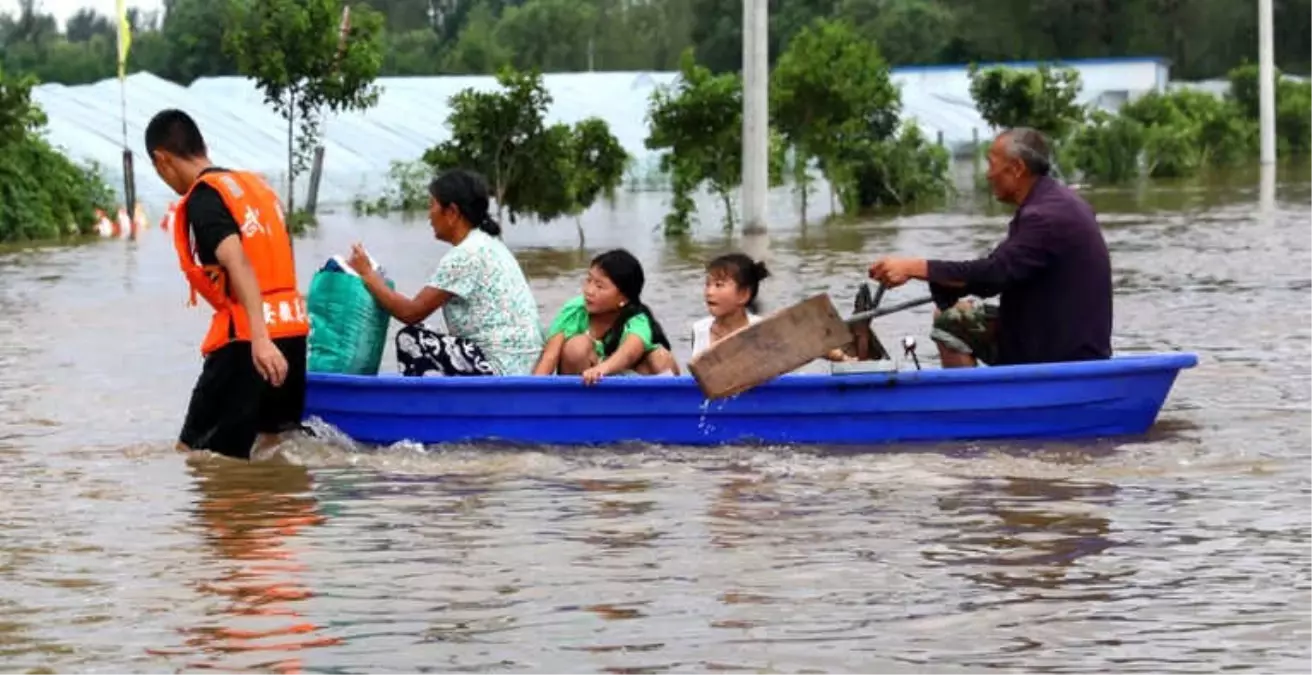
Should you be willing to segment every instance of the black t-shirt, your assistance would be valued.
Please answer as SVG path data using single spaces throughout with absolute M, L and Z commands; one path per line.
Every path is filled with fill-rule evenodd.
M 218 265 L 216 251 L 220 243 L 230 235 L 240 235 L 239 225 L 224 203 L 220 194 L 216 189 L 205 183 L 198 183 L 192 190 L 186 205 L 188 222 L 196 247 L 197 257 L 202 265 Z M 228 169 L 216 167 L 209 167 L 202 171 L 200 175 L 216 172 L 224 172 Z

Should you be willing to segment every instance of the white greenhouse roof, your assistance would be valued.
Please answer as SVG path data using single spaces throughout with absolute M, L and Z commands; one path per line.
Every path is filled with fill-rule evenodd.
M 381 77 L 378 105 L 366 111 L 335 115 L 324 121 L 325 168 L 318 201 L 330 205 L 349 204 L 355 197 L 376 197 L 384 188 L 390 162 L 415 160 L 428 148 L 447 138 L 448 99 L 462 88 L 494 89 L 496 80 L 490 76 Z M 151 116 L 160 109 L 177 106 L 197 118 L 215 163 L 263 172 L 281 189 L 286 163 L 286 122 L 267 105 L 251 81 L 240 77 L 205 78 L 183 87 L 145 72 L 128 76 L 122 86 L 126 102 L 126 139 L 136 161 L 137 194 L 143 202 L 161 204 L 174 197 L 156 176 L 144 154 L 143 132 Z M 654 171 L 656 157 L 644 147 L 647 101 L 654 87 L 674 80 L 674 72 L 547 73 L 543 79 L 553 99 L 547 121 L 572 123 L 590 115 L 602 117 L 636 161 L 630 172 L 638 183 Z M 74 159 L 100 162 L 114 189 L 121 190 L 122 119 L 119 81 L 111 79 L 83 86 L 40 85 L 33 94 L 49 118 L 48 138 Z M 894 69 L 894 80 L 902 87 L 903 116 L 916 119 L 931 140 L 941 134 L 946 145 L 957 150 L 969 144 L 975 131 L 984 139 L 990 132 L 970 100 L 964 66 Z M 1108 86 L 1098 81 L 1097 69 L 1112 69 L 1103 78 L 1124 82 L 1123 69 L 1134 68 L 1145 86 L 1153 86 L 1147 69 L 1163 68 L 1158 60 L 1075 62 L 1088 84 L 1080 99 L 1093 100 Z M 298 177 L 298 200 L 302 200 L 309 175 Z

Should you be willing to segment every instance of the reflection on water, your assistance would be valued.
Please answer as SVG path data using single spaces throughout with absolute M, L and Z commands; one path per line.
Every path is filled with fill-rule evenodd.
M 283 673 L 300 673 L 304 667 L 298 653 L 304 650 L 341 644 L 340 640 L 326 634 L 325 627 L 308 620 L 302 607 L 315 593 L 302 580 L 308 567 L 297 558 L 297 540 L 304 530 L 325 523 L 311 492 L 311 475 L 305 467 L 274 463 L 244 464 L 223 459 L 202 457 L 187 462 L 195 482 L 194 522 L 219 573 L 214 579 L 197 580 L 190 585 L 200 594 L 214 596 L 218 601 L 201 624 L 180 629 L 186 650 L 153 650 L 153 654 L 186 657 L 187 668 L 211 668 L 223 671 L 253 669 Z
M 1111 529 L 1109 519 L 1098 514 L 1098 508 L 1112 505 L 1116 489 L 1114 485 L 1095 481 L 1081 482 L 1034 478 L 1000 478 L 973 481 L 963 486 L 957 495 L 939 498 L 939 507 L 951 516 L 955 525 L 965 518 L 974 528 L 950 527 L 936 542 L 941 548 L 924 552 L 926 559 L 943 565 L 956 565 L 971 569 L 962 576 L 978 583 L 1012 589 L 1060 589 L 1089 579 L 1074 580 L 1071 575 L 1082 557 L 1099 555 L 1117 543 L 1108 537 Z
M 1312 638 L 1310 564 L 1312 288 L 1308 169 L 1296 167 L 1279 173 L 1270 214 L 1262 214 L 1257 174 L 1085 190 L 1103 220 L 1118 283 L 1114 348 L 1124 351 L 1187 349 L 1200 353 L 1200 367 L 1182 374 L 1156 428 L 1144 438 L 1074 443 L 973 443 L 881 448 L 883 455 L 819 448 L 652 448 L 551 451 L 397 445 L 365 453 L 327 427 L 317 440 L 291 442 L 256 464 L 176 454 L 171 448 L 200 362 L 196 347 L 207 317 L 188 308 L 168 238 L 153 230 L 137 241 L 0 252 L 0 491 L 7 497 L 0 525 L 0 663 L 6 671 L 505 672 L 798 672 L 1306 670 Z M 989 250 L 1005 232 L 1008 209 L 968 193 L 946 209 L 884 213 L 870 220 L 797 223 L 786 209 L 792 197 L 775 193 L 776 222 L 768 237 L 740 238 L 720 231 L 713 201 L 691 237 L 666 240 L 656 230 L 665 208 L 659 194 L 620 195 L 615 210 L 595 209 L 583 218 L 586 246 L 579 248 L 574 222 L 511 226 L 505 235 L 527 270 L 545 320 L 580 287 L 582 266 L 601 249 L 628 246 L 647 267 L 646 297 L 686 359 L 688 324 L 702 315 L 703 261 L 729 248 L 764 249 L 773 274 L 761 289 L 768 308 L 826 290 L 846 309 L 869 261 L 883 254 L 966 256 Z M 321 227 L 297 242 L 298 268 L 305 282 L 324 259 L 363 239 L 403 291 L 421 286 L 444 249 L 420 221 L 324 214 Z M 878 319 L 880 336 L 923 335 L 931 312 L 918 308 Z M 822 191 L 810 201 L 818 216 L 828 202 Z

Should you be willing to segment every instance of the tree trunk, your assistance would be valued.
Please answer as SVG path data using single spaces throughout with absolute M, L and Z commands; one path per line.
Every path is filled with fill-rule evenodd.
M 800 186 L 801 192 L 801 221 L 804 226 L 807 221 L 808 191 L 808 186 L 805 180 L 805 176 L 803 176 L 803 181 Z
M 730 232 L 732 232 L 734 228 L 734 216 L 732 203 L 730 193 L 728 190 L 723 190 L 720 194 L 726 210 L 725 215 L 725 229 Z
M 809 159 L 809 154 L 801 144 L 794 146 L 793 170 L 793 177 L 800 191 L 801 201 L 801 222 L 804 227 L 806 223 L 809 192 L 809 176 L 807 170 L 807 163 Z

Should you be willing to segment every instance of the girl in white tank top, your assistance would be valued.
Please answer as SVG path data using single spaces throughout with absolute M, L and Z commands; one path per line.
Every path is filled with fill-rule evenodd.
M 769 273 L 764 264 L 740 253 L 729 253 L 716 258 L 706 265 L 705 299 L 709 316 L 694 322 L 692 326 L 692 358 L 728 335 L 760 321 L 761 317 L 757 315 L 757 298 L 760 282 L 768 277 Z M 836 349 L 824 358 L 830 361 L 850 360 L 841 350 Z
M 731 253 L 715 258 L 706 265 L 705 300 L 709 316 L 695 322 L 692 327 L 693 346 L 691 355 L 697 355 L 727 335 L 760 320 L 756 313 L 756 303 L 760 282 L 770 275 L 764 264 L 740 253 Z

